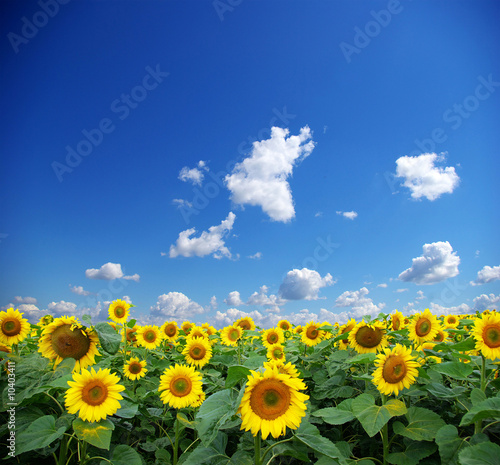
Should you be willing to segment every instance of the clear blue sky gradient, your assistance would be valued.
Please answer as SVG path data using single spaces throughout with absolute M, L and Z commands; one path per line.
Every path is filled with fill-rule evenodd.
M 500 280 L 477 286 L 469 285 L 484 266 L 500 266 L 499 228 L 500 66 L 500 4 L 495 1 L 240 1 L 72 1 L 58 6 L 34 37 L 26 22 L 44 21 L 41 4 L 55 4 L 45 1 L 1 2 L 1 104 L 3 116 L 0 128 L 0 307 L 16 305 L 15 296 L 35 298 L 39 313 L 32 311 L 32 322 L 54 302 L 75 302 L 78 316 L 98 303 L 128 296 L 136 306 L 133 314 L 145 324 L 160 295 L 179 291 L 206 310 L 191 317 L 193 321 L 220 323 L 214 316 L 231 308 L 223 302 L 231 291 L 238 291 L 244 302 L 263 285 L 276 296 L 288 271 L 305 267 L 333 277 L 334 284 L 320 288 L 317 300 L 288 300 L 276 314 L 254 305 L 237 306 L 243 312 L 260 311 L 265 325 L 277 316 L 319 314 L 321 308 L 333 313 L 350 312 L 350 307 L 335 307 L 338 296 L 367 287 L 367 297 L 386 312 L 424 310 L 433 302 L 453 312 L 463 303 L 474 309 L 474 299 L 484 293 L 498 303 Z M 233 204 L 229 189 L 210 178 L 250 155 L 252 141 L 268 139 L 271 124 L 289 129 L 292 136 L 308 125 L 316 146 L 310 155 L 295 166 L 289 180 L 296 216 L 286 223 L 271 220 L 259 206 Z M 461 183 L 454 190 L 432 201 L 411 199 L 411 192 L 395 176 L 397 158 L 426 152 L 447 153 L 442 166 L 454 167 Z M 459 275 L 434 284 L 421 285 L 396 279 L 422 252 L 423 244 L 447 240 L 460 258 Z M 225 243 L 234 258 L 169 257 L 168 252 L 182 231 L 196 227 L 196 236 L 221 223 L 231 210 L 237 217 Z M 76 167 L 56 175 L 54 162 L 66 165 L 67 147 L 76 148 L 87 132 L 99 127 L 107 130 Z M 126 275 L 140 274 L 140 281 L 88 280 L 84 271 L 118 262 Z M 188 222 L 172 199 L 194 200 L 209 184 L 216 192 Z M 178 179 L 182 167 L 194 168 L 200 159 L 208 163 L 204 183 L 197 187 Z M 122 100 L 155 69 L 168 74 L 143 81 L 149 88 L 127 110 Z M 481 100 L 472 98 L 482 79 L 495 82 Z M 322 241 L 339 244 L 329 252 L 317 251 Z M 97 295 L 86 297 L 71 292 L 70 284 Z M 337 211 L 357 211 L 354 221 L 340 215 Z M 356 52 L 349 54 L 346 48 L 362 41 Z M 389 18 L 376 13 L 393 9 Z M 214 295 L 219 307 L 209 306 Z M 260 251 L 261 259 L 247 258 Z

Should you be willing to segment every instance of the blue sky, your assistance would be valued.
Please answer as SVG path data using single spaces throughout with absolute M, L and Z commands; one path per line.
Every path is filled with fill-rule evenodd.
M 133 314 L 143 324 L 186 319 L 223 326 L 248 313 L 264 328 L 285 317 L 297 324 L 313 320 L 343 321 L 397 309 L 407 314 L 430 307 L 437 313 L 462 313 L 500 306 L 499 188 L 500 40 L 498 2 L 492 1 L 228 1 L 2 1 L 1 100 L 4 117 L 0 130 L 1 158 L 0 209 L 0 308 L 17 307 L 34 322 L 44 314 L 93 315 L 94 321 L 106 318 L 108 302 L 123 297 L 136 305 Z

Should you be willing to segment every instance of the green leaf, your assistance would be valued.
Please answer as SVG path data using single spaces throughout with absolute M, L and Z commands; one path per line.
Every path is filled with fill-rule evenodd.
M 48 386 L 55 388 L 65 389 L 69 389 L 71 387 L 66 383 L 74 378 L 72 374 L 68 374 L 49 382 Z
M 463 448 L 467 446 L 467 442 L 459 437 L 457 428 L 452 425 L 445 425 L 437 432 L 435 441 L 438 446 L 442 465 L 458 465 L 458 454 Z
M 295 437 L 302 442 L 315 451 L 332 459 L 337 459 L 340 464 L 347 465 L 347 462 L 345 458 L 336 446 L 328 439 L 322 436 L 321 435 L 317 427 L 305 420 L 303 420 L 300 426 L 295 433 Z
M 438 398 L 443 399 L 449 399 L 457 397 L 457 394 L 451 389 L 444 386 L 440 383 L 430 383 L 424 387 L 429 393 Z
M 26 429 L 16 436 L 16 455 L 29 451 L 46 447 L 56 440 L 61 438 L 67 429 L 63 426 L 56 429 L 55 418 L 50 415 L 46 415 L 37 419 Z
M 180 465 L 197 465 L 205 463 L 209 463 L 213 460 L 219 457 L 222 458 L 227 457 L 225 458 L 230 459 L 224 454 L 222 454 L 213 447 L 206 447 L 200 444 L 195 450 L 188 455 L 186 459 L 179 462 Z
M 388 454 L 387 459 L 388 462 L 394 465 L 417 465 L 420 461 L 422 459 L 429 456 L 434 453 L 437 447 L 434 443 L 430 442 L 422 442 L 412 442 L 407 448 L 404 452 L 400 452 L 392 453 Z
M 336 407 L 332 407 L 320 409 L 312 413 L 313 416 L 321 417 L 327 423 L 331 425 L 340 425 L 345 423 L 354 419 L 355 417 L 350 408 L 342 403 Z
M 500 458 L 500 446 L 491 442 L 485 442 L 469 447 L 461 451 L 459 455 L 460 465 L 498 465 Z
M 371 364 L 373 363 L 376 358 L 376 354 L 374 353 L 367 353 L 365 354 L 359 354 L 347 360 L 348 363 Z
M 481 389 L 475 388 L 471 391 L 470 397 L 472 404 L 475 405 L 479 404 L 481 402 L 486 400 L 487 398 L 485 394 Z
M 470 424 L 476 421 L 481 420 L 485 418 L 500 418 L 500 397 L 496 397 L 494 398 L 490 398 L 476 404 L 464 415 L 460 423 L 460 426 L 465 426 Z
M 250 375 L 250 369 L 245 366 L 239 365 L 233 365 L 228 368 L 228 372 L 225 383 L 225 388 L 231 388 L 240 382 L 240 381 L 244 380 L 246 381 L 248 375 Z
M 112 355 L 118 352 L 121 342 L 122 336 L 115 331 L 107 322 L 102 322 L 95 325 L 95 329 L 98 335 L 102 348 L 107 352 Z
M 115 415 L 121 418 L 131 419 L 137 415 L 139 405 L 125 398 L 124 399 L 120 401 L 121 408 L 115 413 Z
M 372 395 L 364 393 L 353 399 L 351 404 L 353 413 L 359 421 L 369 436 L 372 437 L 379 432 L 382 428 L 392 417 L 397 416 L 404 415 L 407 411 L 405 404 L 397 399 L 391 399 L 382 406 L 375 405 L 375 399 Z
M 405 427 L 399 422 L 395 423 L 393 426 L 394 433 L 407 437 L 416 441 L 433 441 L 439 429 L 443 427 L 446 424 L 438 414 L 428 409 L 417 407 L 410 407 L 406 415 L 409 424 Z
M 113 465 L 142 465 L 141 457 L 136 450 L 131 447 L 127 445 L 117 445 L 113 450 L 110 457 L 110 460 Z M 101 460 L 101 465 L 106 465 L 109 463 Z
M 79 439 L 83 440 L 96 447 L 103 449 L 109 450 L 111 440 L 112 432 L 114 429 L 114 424 L 109 420 L 102 420 L 98 422 L 89 422 L 85 421 L 80 418 L 78 418 L 73 421 L 73 428 Z
M 250 369 L 255 370 L 261 367 L 262 367 L 264 362 L 267 362 L 267 356 L 253 355 L 248 358 L 248 359 L 244 361 L 244 366 L 249 368 Z
M 429 369 L 439 373 L 451 377 L 451 378 L 463 380 L 468 379 L 469 375 L 473 373 L 473 366 L 459 362 L 445 362 L 434 365 Z

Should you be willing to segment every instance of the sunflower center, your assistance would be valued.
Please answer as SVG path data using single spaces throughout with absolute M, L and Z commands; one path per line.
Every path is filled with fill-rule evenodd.
M 451 317 L 449 318 L 448 319 L 448 323 L 455 324 L 456 322 L 456 321 L 455 317 Z
M 239 337 L 239 333 L 238 330 L 234 329 L 231 329 L 228 333 L 228 339 L 232 341 L 237 341 Z
M 424 337 L 431 331 L 432 327 L 432 325 L 430 321 L 426 318 L 420 318 L 417 322 L 415 326 L 415 331 L 418 337 Z
M 389 356 L 384 364 L 383 371 L 383 376 L 384 380 L 388 383 L 394 384 L 399 382 L 406 376 L 407 368 L 405 362 L 399 355 L 393 355 Z
M 308 328 L 306 332 L 306 336 L 310 339 L 315 339 L 319 336 L 319 332 L 317 328 L 318 327 L 312 326 Z
M 167 336 L 172 337 L 176 334 L 176 329 L 174 325 L 170 325 L 165 328 L 165 332 Z
M 289 325 L 287 323 L 283 323 L 280 325 L 281 329 L 284 329 L 282 330 L 287 331 L 289 329 Z
M 243 321 L 239 323 L 239 326 L 244 330 L 250 330 L 250 325 L 247 321 Z
M 204 346 L 200 345 L 195 345 L 191 347 L 189 352 L 191 357 L 195 360 L 199 360 L 203 359 L 206 353 L 206 350 Z
M 264 420 L 273 420 L 284 414 L 289 410 L 291 397 L 290 388 L 278 380 L 274 379 L 265 379 L 257 384 L 253 389 L 250 398 L 250 405 L 254 413 Z
M 355 338 L 356 342 L 362 347 L 371 348 L 375 347 L 380 344 L 383 336 L 383 332 L 378 328 L 372 328 L 368 326 L 362 326 L 357 332 Z
M 276 359 L 281 359 L 283 356 L 284 355 L 282 350 L 277 348 L 273 350 L 273 357 Z
M 155 342 L 155 341 L 157 337 L 155 331 L 149 330 L 144 333 L 144 339 L 149 343 Z
M 142 369 L 142 365 L 140 363 L 136 362 L 132 362 L 129 366 L 129 369 L 130 373 L 134 374 L 138 374 L 141 373 Z
M 269 343 L 274 344 L 278 342 L 279 338 L 277 333 L 270 333 L 267 338 Z
M 440 332 L 438 332 L 434 339 L 435 342 L 442 342 L 444 339 L 444 334 Z
M 127 328 L 127 342 L 136 342 L 136 330 L 135 330 L 131 328 Z
M 398 330 L 400 327 L 401 322 L 400 321 L 399 319 L 395 319 L 394 321 L 393 319 L 393 328 L 394 330 Z
M 82 390 L 82 401 L 91 406 L 96 406 L 101 404 L 107 399 L 108 395 L 108 391 L 107 387 L 103 384 L 101 380 L 95 380 L 88 383 Z
M 124 308 L 120 306 L 116 306 L 114 310 L 114 313 L 117 318 L 123 318 L 126 312 Z
M 190 379 L 186 377 L 175 377 L 170 383 L 170 390 L 173 395 L 177 397 L 183 397 L 187 395 L 191 392 L 192 388 L 192 384 Z
M 5 319 L 2 323 L 2 331 L 5 335 L 10 337 L 18 335 L 21 331 L 21 323 L 16 319 Z
M 486 345 L 491 348 L 495 348 L 500 347 L 500 325 L 489 325 L 484 328 L 483 333 L 483 340 Z
M 71 330 L 71 324 L 65 324 L 58 327 L 52 332 L 51 344 L 55 353 L 62 358 L 66 358 L 70 357 L 79 360 L 88 353 L 90 346 L 90 338 L 80 329 Z

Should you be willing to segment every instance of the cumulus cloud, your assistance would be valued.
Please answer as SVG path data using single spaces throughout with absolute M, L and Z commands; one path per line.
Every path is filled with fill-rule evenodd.
M 273 294 L 268 295 L 268 287 L 264 285 L 260 287 L 259 292 L 254 292 L 249 298 L 246 305 L 253 305 L 267 307 L 271 307 L 266 311 L 279 311 L 279 307 L 287 303 L 282 298 Z
M 228 306 L 235 307 L 242 305 L 243 303 L 240 297 L 240 293 L 237 291 L 232 291 L 224 301 Z
M 387 288 L 389 286 L 385 283 L 380 283 L 382 284 L 378 284 L 377 287 L 383 288 Z
M 295 215 L 294 206 L 291 189 L 287 179 L 291 176 L 294 166 L 300 161 L 310 155 L 314 147 L 310 130 L 307 126 L 302 128 L 298 136 L 289 136 L 289 130 L 276 127 L 271 128 L 271 139 L 253 142 L 251 155 L 235 166 L 232 172 L 225 177 L 226 186 L 230 190 L 232 201 L 238 205 L 245 205 L 260 206 L 265 213 L 274 221 L 289 222 Z
M 418 199 L 424 197 L 431 201 L 435 200 L 445 193 L 452 193 L 459 183 L 459 178 L 455 171 L 455 167 L 436 167 L 435 163 L 443 162 L 445 158 L 443 154 L 429 153 L 425 153 L 418 156 L 402 156 L 396 160 L 396 177 L 404 179 L 403 185 L 411 190 L 411 198 Z
M 150 307 L 150 313 L 156 323 L 160 324 L 166 321 L 176 320 L 179 324 L 186 320 L 190 320 L 197 316 L 206 312 L 206 309 L 180 292 L 169 292 L 168 294 L 164 294 L 159 296 L 155 305 Z
M 353 220 L 358 216 L 358 213 L 354 211 L 345 212 L 341 211 L 336 211 L 337 214 L 342 216 L 348 219 Z
M 41 317 L 47 313 L 39 309 L 36 305 L 28 303 L 21 303 L 23 304 L 16 305 L 15 309 L 19 310 L 20 313 L 22 313 L 24 318 L 28 319 L 32 323 L 37 323 Z M 7 308 L 14 307 L 11 303 Z
M 75 316 L 77 313 L 77 306 L 75 303 L 63 301 L 57 302 L 52 302 L 48 304 L 47 308 L 47 312 L 55 317 L 66 316 Z
M 137 273 L 131 276 L 124 276 L 121 266 L 121 264 L 108 262 L 100 267 L 100 269 L 87 269 L 85 272 L 86 277 L 90 279 L 101 280 L 112 280 L 122 278 L 128 280 L 133 280 L 137 282 L 139 281 L 140 277 Z
M 37 299 L 32 297 L 27 297 L 15 296 L 14 298 L 14 302 L 17 304 L 29 304 L 36 305 L 37 303 Z
M 448 241 L 444 242 L 436 242 L 428 244 L 424 244 L 422 256 L 412 259 L 412 266 L 401 273 L 398 277 L 399 280 L 407 282 L 413 282 L 420 285 L 424 285 L 437 283 L 458 275 L 459 271 L 458 266 L 460 263 L 460 257 L 454 252 L 452 247 Z
M 169 254 L 170 258 L 174 258 L 178 256 L 191 257 L 195 256 L 202 257 L 212 254 L 213 257 L 218 259 L 224 257 L 231 258 L 231 253 L 225 245 L 224 239 L 232 228 L 236 217 L 234 213 L 230 212 L 227 217 L 220 225 L 210 227 L 208 231 L 203 231 L 199 237 L 192 237 L 196 232 L 195 228 L 188 229 L 180 233 L 175 245 L 171 245 Z
M 483 294 L 473 299 L 473 305 L 474 303 L 473 310 L 481 312 L 485 310 L 498 310 L 500 302 L 500 295 L 496 295 L 492 293 L 488 295 L 487 294 Z
M 317 300 L 319 291 L 321 288 L 335 284 L 332 276 L 328 273 L 322 278 L 318 272 L 307 268 L 300 269 L 294 269 L 288 272 L 279 288 L 279 293 L 282 298 L 288 300 Z
M 216 309 L 218 308 L 218 304 L 216 296 L 215 295 L 211 297 L 210 302 L 210 306 L 213 308 L 211 309 Z
M 500 279 L 500 266 L 485 266 L 479 271 L 478 271 L 476 280 L 469 283 L 474 286 L 476 285 L 480 285 L 492 282 Z
M 71 292 L 72 292 L 78 295 L 84 296 L 88 296 L 92 294 L 90 291 L 86 291 L 82 286 L 72 286 L 71 284 L 69 285 Z
M 352 310 L 337 314 L 337 321 L 340 323 L 344 323 L 351 318 L 358 320 L 367 314 L 375 318 L 385 306 L 385 303 L 374 304 L 371 298 L 367 297 L 369 290 L 365 287 L 364 287 L 356 291 L 346 291 L 337 298 L 335 303 L 335 307 L 351 307 Z
M 191 169 L 187 166 L 183 167 L 179 173 L 178 179 L 185 182 L 190 182 L 194 185 L 199 185 L 200 187 L 204 178 L 204 171 L 208 171 L 208 168 L 206 166 L 206 162 L 202 161 L 199 161 L 196 167 Z

